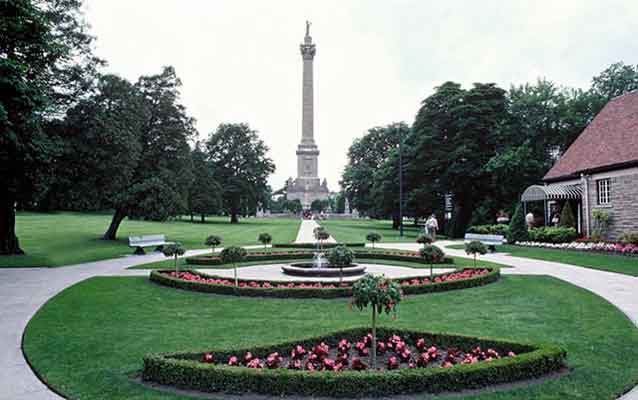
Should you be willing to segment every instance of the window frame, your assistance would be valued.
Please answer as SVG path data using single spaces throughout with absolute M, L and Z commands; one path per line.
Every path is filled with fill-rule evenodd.
M 611 205 L 611 178 L 604 178 L 596 180 L 597 198 L 597 205 Z

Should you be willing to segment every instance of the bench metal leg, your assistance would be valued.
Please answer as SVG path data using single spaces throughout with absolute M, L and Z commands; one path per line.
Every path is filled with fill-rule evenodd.
M 134 254 L 137 255 L 144 255 L 146 254 L 143 248 L 141 247 L 136 247 Z
M 488 249 L 491 253 L 495 253 L 496 252 L 496 248 L 495 245 L 490 245 L 489 244 Z

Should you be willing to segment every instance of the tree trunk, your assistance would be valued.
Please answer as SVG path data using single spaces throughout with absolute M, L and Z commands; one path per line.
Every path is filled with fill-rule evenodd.
M 192 213 L 190 213 L 190 222 L 194 222 L 194 214 Z
M 201 214 L 201 222 L 204 223 L 205 221 L 205 214 Z
M 376 308 L 373 304 L 372 309 L 372 347 L 371 351 L 372 359 L 372 369 L 376 369 L 377 365 L 376 354 L 377 349 L 376 330 Z
M 398 230 L 400 225 L 400 220 L 398 214 L 393 214 L 392 217 L 392 229 L 394 230 Z
M 121 209 L 117 209 L 115 213 L 112 218 L 112 220 L 108 229 L 103 236 L 103 240 L 116 240 L 117 231 L 121 223 L 126 216 L 127 213 Z
M 230 222 L 231 224 L 238 223 L 237 211 L 232 210 L 230 214 Z
M 14 199 L 5 192 L 2 194 L 6 196 L 0 206 L 0 255 L 21 255 L 25 252 L 20 248 L 18 239 L 15 232 L 15 210 L 14 206 L 15 202 Z

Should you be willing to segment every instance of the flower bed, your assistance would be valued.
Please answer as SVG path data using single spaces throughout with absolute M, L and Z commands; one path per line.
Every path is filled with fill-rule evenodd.
M 150 277 L 151 281 L 167 286 L 188 290 L 211 293 L 259 297 L 298 298 L 329 298 L 346 297 L 352 295 L 352 282 L 344 282 L 340 285 L 335 282 L 271 281 L 239 280 L 239 286 L 235 287 L 233 279 L 211 275 L 192 270 L 186 270 L 177 274 L 171 270 L 157 270 L 151 272 Z M 486 269 L 465 269 L 448 273 L 434 275 L 433 280 L 429 277 L 415 277 L 398 280 L 405 294 L 420 294 L 461 289 L 483 285 L 494 282 L 500 278 L 500 273 L 498 269 Z
M 274 248 L 285 248 L 306 249 L 316 249 L 317 245 L 313 243 L 279 243 L 271 245 Z M 365 247 L 365 243 L 323 243 L 321 247 L 325 249 L 328 248 L 332 248 L 341 245 L 348 247 Z
M 371 369 L 369 358 L 371 343 L 367 329 L 357 328 L 327 336 L 274 345 L 242 349 L 223 349 L 198 352 L 147 355 L 144 359 L 143 380 L 185 389 L 212 392 L 244 393 L 248 392 L 272 395 L 305 395 L 339 397 L 383 396 L 409 393 L 453 391 L 473 389 L 539 377 L 562 369 L 565 365 L 566 352 L 562 348 L 546 345 L 535 345 L 488 339 L 403 330 L 378 329 L 378 369 Z
M 545 243 L 529 241 L 520 242 L 516 242 L 516 245 L 528 247 L 544 248 L 570 250 L 590 252 L 597 252 L 611 254 L 633 256 L 638 256 L 638 245 L 632 244 L 613 243 L 605 242 L 594 242 L 581 240 L 568 243 Z
M 423 264 L 427 264 L 423 258 L 417 252 L 407 251 L 377 251 L 355 250 L 355 257 L 362 259 L 381 260 L 389 260 L 411 262 Z M 290 251 L 254 252 L 249 252 L 243 260 L 247 262 L 283 260 L 281 261 L 313 259 L 315 252 L 301 250 L 297 251 Z M 186 262 L 192 265 L 223 265 L 224 263 L 219 256 L 206 255 L 204 256 L 187 257 Z M 453 258 L 448 257 L 444 257 L 434 261 L 434 264 L 454 264 Z

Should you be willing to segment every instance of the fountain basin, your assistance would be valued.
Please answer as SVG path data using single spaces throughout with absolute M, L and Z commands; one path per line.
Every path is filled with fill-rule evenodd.
M 289 275 L 311 277 L 337 277 L 341 275 L 346 276 L 364 275 L 367 266 L 362 265 L 352 264 L 350 266 L 341 268 L 335 266 L 323 265 L 321 267 L 317 267 L 315 263 L 311 262 L 300 262 L 298 263 L 294 263 L 282 266 L 282 270 L 285 274 Z

